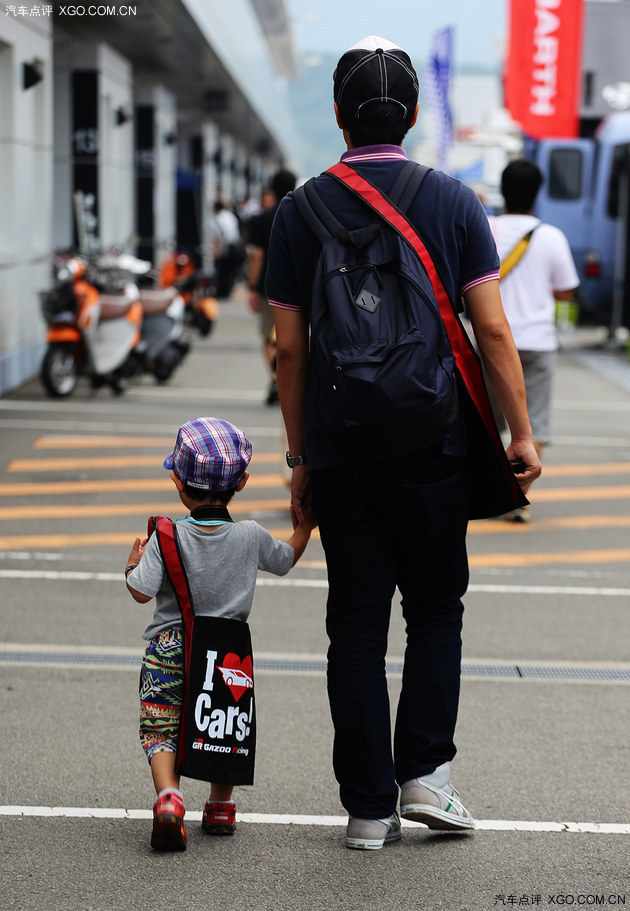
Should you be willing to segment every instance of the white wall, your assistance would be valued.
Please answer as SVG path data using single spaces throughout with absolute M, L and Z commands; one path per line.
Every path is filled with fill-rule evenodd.
M 52 180 L 52 104 L 51 23 L 49 18 L 22 17 L 19 21 L 9 15 L 0 17 L 0 394 L 13 388 L 38 371 L 43 351 L 44 322 L 41 316 L 38 292 L 49 286 L 50 278 Z M 23 63 L 36 60 L 41 66 L 44 78 L 35 86 L 23 90 L 22 73 Z
M 202 237 L 203 263 L 204 271 L 211 272 L 213 268 L 213 261 L 210 237 L 210 228 L 214 210 L 214 206 L 217 196 L 217 180 L 216 167 L 212 157 L 219 144 L 219 135 L 217 127 L 209 122 L 205 122 L 202 127 L 203 146 L 204 150 L 203 179 L 202 181 L 203 191 Z
M 72 159 L 72 71 L 77 70 L 96 70 L 98 74 L 99 145 L 98 162 L 98 197 L 99 220 L 98 233 L 102 249 L 129 241 L 134 232 L 133 143 L 133 119 L 132 68 L 128 61 L 106 45 L 81 42 L 59 35 L 55 41 L 55 87 L 54 91 L 55 115 L 55 153 L 54 244 L 57 249 L 71 247 L 73 242 Z M 127 122 L 119 126 L 115 125 L 115 110 L 122 108 L 131 116 Z
M 125 244 L 131 240 L 134 234 L 134 167 L 133 85 L 131 64 L 105 44 L 99 44 L 98 48 L 99 92 L 99 128 L 101 139 L 101 148 L 99 156 L 99 215 L 101 248 L 106 249 L 115 244 Z M 129 115 L 127 122 L 119 126 L 115 124 L 115 111 L 122 107 Z
M 289 162 L 299 142 L 290 110 L 286 81 L 277 76 L 269 49 L 258 18 L 250 0 L 180 0 L 220 59 L 227 72 L 242 91 L 261 120 L 277 138 Z

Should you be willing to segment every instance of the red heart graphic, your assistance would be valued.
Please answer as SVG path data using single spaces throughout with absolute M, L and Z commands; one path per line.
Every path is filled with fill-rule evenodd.
M 230 690 L 236 703 L 245 692 L 253 687 L 253 669 L 252 658 L 248 655 L 242 660 L 234 653 L 226 653 L 222 666 L 218 666 L 218 670 L 221 672 L 224 681 Z

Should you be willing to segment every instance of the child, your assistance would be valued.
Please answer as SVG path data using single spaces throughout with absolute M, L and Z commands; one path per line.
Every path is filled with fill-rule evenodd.
M 258 568 L 284 576 L 305 551 L 314 523 L 308 510 L 302 523 L 297 526 L 287 544 L 275 539 L 255 521 L 232 522 L 225 507 L 235 492 L 241 491 L 247 483 L 252 447 L 245 435 L 228 421 L 214 418 L 198 418 L 180 427 L 173 452 L 163 462 L 190 516 L 177 522 L 177 534 L 196 613 L 246 621 L 251 610 Z M 156 534 L 147 539 L 135 539 L 125 570 L 128 591 L 137 602 L 145 603 L 156 597 L 155 611 L 142 637 L 150 642 L 144 654 L 140 683 L 141 715 L 139 736 L 148 759 L 158 798 L 153 809 L 152 848 L 166 850 L 185 850 L 188 838 L 183 821 L 185 810 L 175 765 L 183 692 L 183 653 L 182 616 L 172 587 L 166 576 Z M 231 835 L 235 827 L 235 806 L 232 800 L 233 785 L 212 783 L 209 798 L 204 805 L 202 827 L 208 834 Z

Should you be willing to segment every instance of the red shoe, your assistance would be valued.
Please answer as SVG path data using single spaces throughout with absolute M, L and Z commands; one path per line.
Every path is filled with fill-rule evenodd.
M 187 846 L 187 834 L 183 820 L 185 813 L 185 807 L 182 799 L 178 794 L 168 791 L 158 798 L 153 808 L 153 829 L 150 843 L 152 848 L 157 850 L 174 851 L 184 851 Z
M 212 835 L 233 835 L 236 827 L 236 808 L 233 802 L 214 802 L 206 801 L 203 812 L 202 825 L 203 830 Z

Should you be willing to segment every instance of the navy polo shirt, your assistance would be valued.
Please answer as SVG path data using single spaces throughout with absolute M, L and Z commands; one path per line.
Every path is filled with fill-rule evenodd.
M 491 279 L 498 279 L 499 261 L 486 214 L 477 196 L 471 188 L 439 171 L 430 171 L 406 214 L 419 233 L 431 256 L 450 300 L 456 303 L 464 292 L 475 285 Z M 270 304 L 275 307 L 305 311 L 308 317 L 314 275 L 321 247 L 313 232 L 301 217 L 290 192 L 281 202 L 276 213 L 269 247 L 266 289 Z M 355 149 L 344 154 L 341 160 L 356 167 L 361 174 L 387 194 L 391 189 L 401 166 L 407 157 L 401 146 L 382 145 Z M 333 211 L 340 222 L 351 230 L 365 226 L 374 218 L 372 211 L 349 191 L 332 178 L 321 175 L 317 179 L 317 189 L 326 205 Z M 344 461 L 333 441 L 324 431 L 310 408 L 305 415 L 305 442 L 311 470 L 338 464 Z M 464 455 L 464 443 L 460 433 L 454 433 L 445 438 L 443 452 L 454 455 Z

